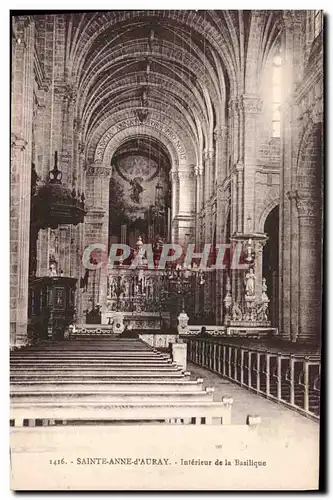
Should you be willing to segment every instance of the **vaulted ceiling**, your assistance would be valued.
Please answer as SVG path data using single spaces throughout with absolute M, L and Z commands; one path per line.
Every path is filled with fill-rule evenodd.
M 85 144 L 95 144 L 100 138 L 101 124 L 107 121 L 110 126 L 125 118 L 135 116 L 143 123 L 148 115 L 171 121 L 193 147 L 197 157 L 207 148 L 212 147 L 214 129 L 224 123 L 228 111 L 228 99 L 246 90 L 247 56 L 259 47 L 263 58 L 278 36 L 280 25 L 280 14 L 264 11 L 159 11 L 118 11 L 68 15 L 68 37 L 70 41 L 67 56 L 68 77 L 78 90 L 78 101 L 77 114 L 82 126 Z M 253 30 L 257 30 L 256 37 L 251 38 Z M 257 49 L 258 61 L 260 55 Z

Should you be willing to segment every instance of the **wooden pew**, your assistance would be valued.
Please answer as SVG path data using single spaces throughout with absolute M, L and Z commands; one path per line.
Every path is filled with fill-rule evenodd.
M 209 424 L 215 423 L 222 424 L 231 424 L 231 411 L 233 400 L 225 396 L 221 402 L 174 402 L 114 403 L 89 401 L 59 402 L 55 401 L 47 403 L 41 401 L 26 403 L 11 402 L 10 417 L 13 426 L 24 426 L 24 420 L 34 421 L 39 419 L 48 420 L 95 422 L 111 422 L 120 421 L 124 422 L 157 421 L 184 423 Z
M 112 391 L 128 392 L 135 390 L 154 392 L 167 391 L 184 392 L 203 391 L 203 379 L 199 378 L 196 380 L 189 380 L 183 379 L 176 381 L 166 379 L 162 381 L 155 380 L 147 381 L 141 380 L 129 381 L 123 380 L 99 382 L 97 388 L 95 380 L 85 380 L 59 381 L 54 380 L 43 382 L 36 380 L 32 380 L 25 382 L 17 382 L 11 383 L 10 389 L 12 393 L 17 389 L 28 392 L 32 390 L 56 391 L 73 391 L 88 390 L 93 391 L 97 389 L 101 391 L 105 390 Z
M 80 389 L 75 392 L 71 391 L 45 390 L 39 386 L 37 390 L 23 391 L 18 388 L 14 389 L 11 394 L 11 400 L 12 404 L 19 403 L 28 405 L 33 402 L 54 403 L 60 402 L 83 403 L 86 401 L 93 401 L 97 403 L 111 403 L 116 402 L 120 403 L 135 402 L 159 402 L 168 401 L 172 402 L 185 401 L 213 401 L 214 389 L 210 388 L 200 391 L 185 392 L 175 391 L 161 391 L 157 392 L 133 390 L 123 392 L 119 391 L 100 390 L 86 390 Z

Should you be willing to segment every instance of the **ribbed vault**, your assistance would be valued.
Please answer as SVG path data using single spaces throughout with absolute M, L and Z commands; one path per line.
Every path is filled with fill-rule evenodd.
M 214 130 L 228 122 L 228 101 L 247 90 L 247 77 L 253 84 L 247 91 L 252 92 L 255 80 L 247 68 L 247 52 L 251 59 L 259 53 L 268 53 L 279 32 L 280 13 L 273 14 L 266 11 L 255 11 L 254 15 L 245 11 L 148 11 L 121 11 L 90 13 L 70 15 L 68 35 L 71 41 L 70 48 L 67 54 L 68 79 L 77 90 L 77 118 L 81 125 L 81 138 L 86 147 L 86 161 L 93 161 L 98 144 L 107 129 L 127 119 L 136 118 L 143 126 L 152 117 L 162 123 L 172 123 L 173 132 L 179 136 L 194 164 L 201 165 L 204 150 L 212 150 Z M 257 37 L 251 36 L 251 30 L 256 30 Z M 258 68 L 264 62 L 258 60 Z M 256 69 L 252 64 L 252 73 Z

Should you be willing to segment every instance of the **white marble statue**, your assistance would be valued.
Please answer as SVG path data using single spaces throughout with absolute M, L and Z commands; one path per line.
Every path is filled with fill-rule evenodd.
M 247 296 L 254 296 L 255 294 L 255 284 L 256 276 L 255 276 L 253 268 L 251 268 L 246 272 L 245 279 L 245 291 Z
M 51 277 L 55 277 L 57 276 L 57 272 L 56 265 L 57 264 L 54 263 L 50 264 L 49 271 L 49 276 Z

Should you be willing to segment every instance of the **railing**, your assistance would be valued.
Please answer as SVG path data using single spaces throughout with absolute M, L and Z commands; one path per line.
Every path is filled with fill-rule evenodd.
M 188 360 L 222 376 L 250 390 L 271 400 L 276 401 L 296 410 L 306 416 L 319 420 L 320 410 L 320 355 L 293 354 L 271 351 L 267 348 L 238 346 L 231 343 L 220 342 L 216 339 L 184 338 L 187 345 L 187 354 Z

